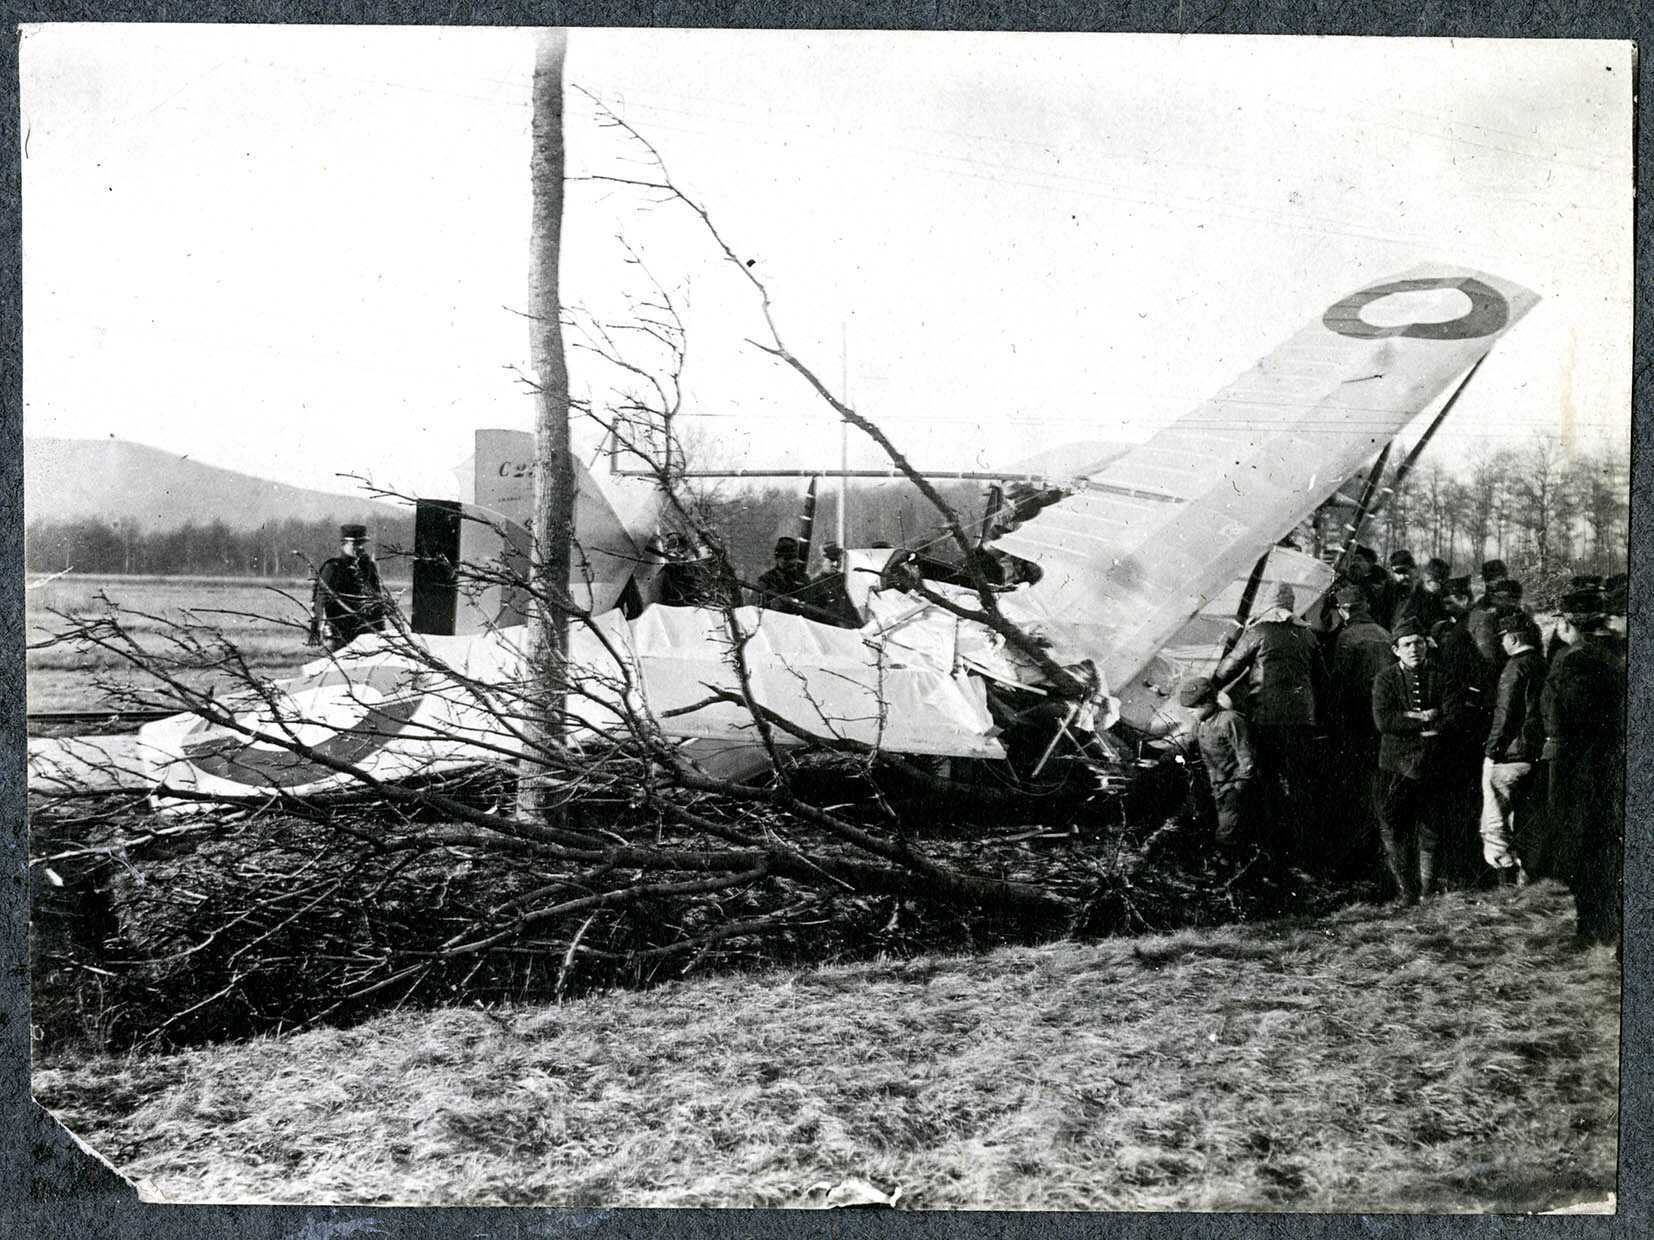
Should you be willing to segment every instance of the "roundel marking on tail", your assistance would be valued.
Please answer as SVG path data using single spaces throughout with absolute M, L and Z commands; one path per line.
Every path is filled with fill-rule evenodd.
M 1470 276 L 1443 276 L 1400 280 L 1370 287 L 1350 295 L 1327 309 L 1322 320 L 1325 327 L 1338 334 L 1359 339 L 1402 337 L 1447 341 L 1472 339 L 1492 335 L 1503 329 L 1509 320 L 1509 304 L 1504 295 L 1482 281 Z M 1458 290 L 1470 300 L 1470 308 L 1458 318 L 1439 322 L 1418 322 L 1389 326 L 1381 326 L 1366 322 L 1361 312 L 1374 302 L 1391 295 L 1439 289 Z
M 358 765 L 405 730 L 425 696 L 419 684 L 424 678 L 403 668 L 379 666 L 348 677 L 333 669 L 292 686 L 288 696 L 340 684 L 370 688 L 396 700 L 387 703 L 363 704 L 362 718 L 310 748 L 317 756 Z M 236 783 L 260 787 L 291 788 L 337 776 L 339 772 L 314 758 L 284 749 L 256 747 L 242 734 L 224 731 L 202 719 L 180 745 L 182 756 L 201 772 Z

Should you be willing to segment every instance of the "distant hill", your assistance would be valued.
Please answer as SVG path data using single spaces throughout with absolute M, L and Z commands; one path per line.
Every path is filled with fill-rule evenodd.
M 115 439 L 93 440 L 25 437 L 25 520 L 55 522 L 95 519 L 104 521 L 133 520 L 146 532 L 166 531 L 191 523 L 203 525 L 220 519 L 233 530 L 246 531 L 289 518 L 300 521 L 361 519 L 372 522 L 409 520 L 409 509 L 350 496 L 306 489 L 200 463 L 170 451 Z

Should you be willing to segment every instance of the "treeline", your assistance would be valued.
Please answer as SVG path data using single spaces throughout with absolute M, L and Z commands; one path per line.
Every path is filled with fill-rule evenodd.
M 1523 580 L 1529 597 L 1549 601 L 1574 573 L 1612 574 L 1627 570 L 1630 465 L 1622 455 L 1567 453 L 1555 438 L 1539 434 L 1520 447 L 1487 452 L 1455 466 L 1426 458 L 1395 493 L 1366 541 L 1381 532 L 1384 551 L 1406 546 L 1421 563 L 1428 556 L 1439 556 L 1461 572 L 1474 572 L 1486 559 L 1503 559 L 1513 575 Z
M 69 522 L 33 522 L 25 527 L 26 572 L 37 575 L 68 570 L 88 574 L 198 575 L 265 577 L 307 577 L 315 566 L 338 550 L 339 521 L 333 519 L 272 521 L 252 530 L 237 531 L 221 520 L 206 524 L 191 523 L 167 530 L 147 531 L 131 521 L 84 520 Z M 397 573 L 398 554 L 412 548 L 414 523 L 411 512 L 404 518 L 377 521 L 369 526 L 376 553 L 389 572 Z

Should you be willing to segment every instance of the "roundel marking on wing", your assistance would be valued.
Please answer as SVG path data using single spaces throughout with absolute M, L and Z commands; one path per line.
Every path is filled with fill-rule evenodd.
M 1337 334 L 1360 339 L 1403 337 L 1446 341 L 1471 339 L 1492 335 L 1503 329 L 1509 320 L 1509 304 L 1502 293 L 1474 277 L 1454 276 L 1417 278 L 1390 282 L 1359 291 L 1334 304 L 1323 315 L 1323 325 Z M 1458 290 L 1470 300 L 1470 308 L 1458 318 L 1437 322 L 1417 322 L 1388 326 L 1369 323 L 1362 316 L 1363 309 L 1380 299 L 1397 294 L 1431 290 Z
M 424 678 L 399 667 L 379 666 L 348 677 L 334 668 L 290 686 L 289 696 L 337 685 L 363 686 L 399 699 L 385 704 L 364 704 L 361 718 L 310 748 L 319 756 L 358 765 L 405 730 L 425 696 L 419 685 Z M 240 734 L 224 731 L 202 719 L 180 745 L 182 756 L 201 772 L 248 786 L 290 788 L 337 776 L 340 772 L 310 757 L 282 749 L 256 747 Z

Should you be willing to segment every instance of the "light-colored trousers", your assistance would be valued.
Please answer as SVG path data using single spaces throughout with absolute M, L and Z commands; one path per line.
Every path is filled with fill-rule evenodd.
M 1481 785 L 1483 800 L 1479 832 L 1482 840 L 1484 859 L 1489 866 L 1499 869 L 1507 869 L 1520 865 L 1514 849 L 1518 814 L 1525 809 L 1525 785 L 1533 773 L 1533 764 L 1528 762 L 1498 762 L 1484 757 Z

